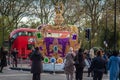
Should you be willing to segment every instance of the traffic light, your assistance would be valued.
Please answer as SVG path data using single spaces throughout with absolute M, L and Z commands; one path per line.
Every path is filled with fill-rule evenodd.
M 90 37 L 90 29 L 86 29 L 85 32 L 85 39 L 86 37 L 89 41 Z

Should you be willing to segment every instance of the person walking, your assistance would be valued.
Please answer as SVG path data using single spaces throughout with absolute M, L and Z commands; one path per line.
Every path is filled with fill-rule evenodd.
M 14 66 L 17 67 L 17 55 L 18 53 L 15 47 L 13 51 L 12 49 L 11 55 L 13 56 L 13 68 Z
M 83 49 L 80 48 L 78 51 L 78 52 L 75 57 L 74 59 L 75 63 L 74 64 L 76 69 L 75 76 L 76 80 L 82 80 L 83 78 L 83 70 L 85 66 L 85 61 L 84 63 L 85 58 Z
M 105 51 L 101 49 L 103 56 L 104 60 L 105 58 L 106 64 L 106 68 L 104 73 L 107 74 L 108 74 L 108 68 L 107 70 L 108 61 L 108 57 L 106 51 L 104 52 Z
M 42 63 L 43 57 L 41 53 L 39 52 L 39 48 L 37 47 L 35 47 L 35 52 L 34 50 L 30 56 L 30 58 L 32 62 L 31 69 L 31 73 L 33 73 L 33 75 L 32 80 L 41 80 L 41 76 L 40 75 L 42 71 Z
M 91 62 L 92 61 L 90 57 L 89 52 L 84 52 L 84 54 L 86 54 L 85 58 L 85 62 L 88 74 L 87 76 L 89 77 L 92 76 L 92 72 L 90 72 L 90 68 Z
M 119 70 L 119 73 L 118 80 L 120 80 L 120 69 Z M 120 60 L 120 56 L 117 58 L 119 58 L 119 69 L 120 68 Z
M 1 55 L 1 59 L 0 68 L 0 72 L 2 73 L 3 68 L 7 66 L 7 58 L 6 60 L 7 51 L 4 50 L 6 49 L 2 46 L 0 50 Z
M 103 59 L 103 54 L 101 50 L 98 50 L 96 53 L 96 57 L 94 58 L 93 59 L 91 63 L 90 70 L 93 71 L 93 80 L 102 80 L 102 78 L 106 68 L 106 62 L 104 58 Z
M 68 53 L 66 54 L 65 58 L 64 71 L 66 75 L 67 80 L 73 80 L 74 68 L 74 55 L 73 48 L 71 46 L 70 49 Z
M 0 51 L 0 65 L 1 67 L 1 62 L 2 56 L 1 49 Z
M 119 76 L 120 71 L 119 73 L 120 69 L 120 57 L 118 57 L 119 52 L 115 51 L 113 51 L 113 53 L 111 57 L 109 58 L 108 63 L 108 67 L 110 78 L 110 80 L 117 80 Z

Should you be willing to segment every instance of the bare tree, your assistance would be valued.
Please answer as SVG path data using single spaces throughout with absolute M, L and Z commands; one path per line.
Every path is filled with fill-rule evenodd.
M 62 15 L 63 15 L 64 19 L 64 24 L 71 24 L 72 25 L 79 24 L 82 18 L 84 13 L 83 8 L 83 6 L 82 8 L 79 0 L 52 0 L 52 2 L 54 5 L 58 2 L 62 2 L 64 6 L 64 11 Z
M 35 4 L 34 2 L 33 4 L 32 8 L 33 6 L 33 11 L 32 15 L 35 15 L 33 16 L 40 19 L 37 20 L 39 20 L 41 24 L 45 24 L 52 23 L 54 14 L 54 7 L 51 1 L 52 0 L 36 0 Z
M 98 28 L 99 30 L 99 19 L 100 21 L 102 11 L 105 4 L 105 1 L 103 0 L 82 0 L 83 4 L 84 9 L 85 7 L 85 12 L 87 19 L 87 21 L 90 21 L 92 34 L 91 39 L 94 39 L 95 35 L 95 33 L 99 31 Z M 94 42 L 94 40 L 91 41 Z
M 86 13 L 85 11 L 86 15 L 87 16 L 89 16 L 86 18 L 89 18 L 91 22 L 91 26 L 93 34 L 95 33 L 98 27 L 98 22 L 100 18 L 102 10 L 104 6 L 104 2 L 101 0 L 83 0 L 84 4 L 83 6 L 84 6 Z
M 23 18 L 25 15 L 26 17 L 26 12 L 30 7 L 30 6 L 33 1 L 34 0 L 28 0 L 30 1 L 26 0 L 0 0 L 0 20 L 1 24 L 0 22 L 0 27 L 2 27 L 4 31 L 3 33 L 4 33 L 4 36 L 5 35 L 10 33 L 5 33 L 4 32 L 8 31 L 9 30 L 10 31 L 14 28 L 16 27 L 17 29 L 18 24 L 22 17 Z M 7 35 L 6 38 L 8 37 Z

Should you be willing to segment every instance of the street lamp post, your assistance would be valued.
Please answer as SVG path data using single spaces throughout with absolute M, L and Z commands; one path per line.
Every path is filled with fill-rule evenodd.
M 107 0 L 106 2 L 106 6 L 105 10 L 106 8 L 105 17 L 106 15 L 105 24 L 106 24 L 105 27 L 105 33 L 106 33 L 104 37 L 104 39 L 105 51 L 106 53 L 106 49 L 107 37 L 107 16 L 108 18 L 107 13 L 107 9 L 108 11 L 107 6 Z
M 116 50 L 116 42 L 117 44 L 116 39 L 116 0 L 114 2 L 114 50 Z

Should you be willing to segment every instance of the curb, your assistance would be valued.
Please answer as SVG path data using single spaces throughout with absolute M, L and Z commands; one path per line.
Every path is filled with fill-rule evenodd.
M 19 70 L 26 71 L 30 71 L 30 69 L 29 68 L 25 68 L 15 67 L 10 67 L 11 70 Z M 51 73 L 49 74 L 56 73 L 64 73 L 64 71 L 52 71 L 44 70 L 43 73 Z
M 10 69 L 15 70 L 19 70 L 26 71 L 30 71 L 30 68 L 26 68 L 14 67 L 10 67 Z M 63 71 L 52 71 L 48 70 L 50 71 L 47 70 L 43 70 L 43 73 L 51 73 L 49 74 L 57 73 L 61 73 L 61 74 L 65 72 Z M 87 73 L 87 70 L 84 70 L 84 73 Z

